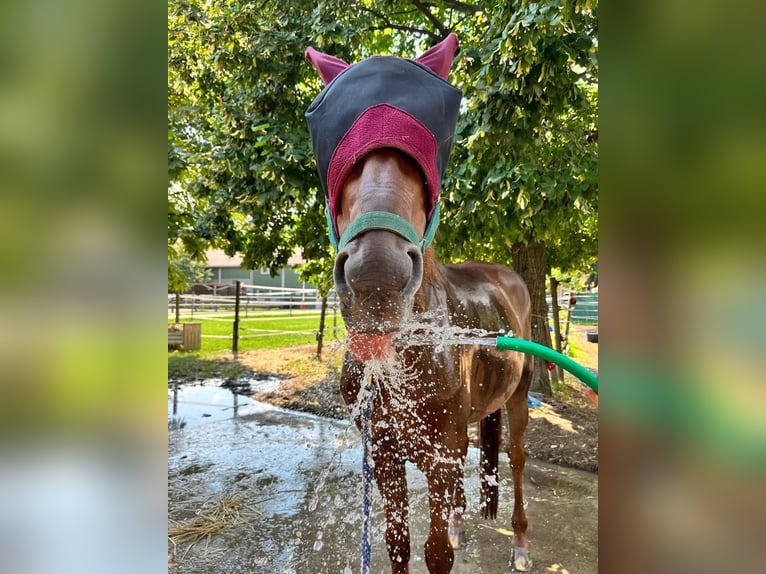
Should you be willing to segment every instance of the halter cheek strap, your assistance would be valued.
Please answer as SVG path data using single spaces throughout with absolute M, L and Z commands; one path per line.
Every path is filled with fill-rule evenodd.
M 340 251 L 351 241 L 363 233 L 370 230 L 386 230 L 397 234 L 420 248 L 422 254 L 433 241 L 439 222 L 439 204 L 437 203 L 434 208 L 432 215 L 428 223 L 422 241 L 418 234 L 409 222 L 394 213 L 381 211 L 373 211 L 364 213 L 354 220 L 344 232 L 340 238 L 338 238 L 329 208 L 326 211 L 330 240 L 336 252 Z

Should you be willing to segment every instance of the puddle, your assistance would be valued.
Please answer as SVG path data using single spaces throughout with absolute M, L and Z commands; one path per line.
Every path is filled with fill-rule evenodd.
M 239 381 L 234 385 L 226 385 L 223 379 L 208 379 L 195 383 L 186 383 L 170 382 L 168 389 L 168 427 L 176 429 L 249 415 L 261 413 L 272 410 L 273 406 L 251 399 L 250 395 L 257 391 L 267 392 L 274 391 L 282 381 L 277 377 L 256 377 Z
M 261 413 L 168 433 L 168 504 L 169 526 L 189 525 L 222 501 L 241 501 L 243 512 L 237 520 L 230 519 L 220 532 L 195 544 L 181 540 L 169 542 L 168 553 L 173 562 L 172 574 L 206 574 L 210 572 L 269 574 L 274 572 L 338 574 L 361 571 L 360 535 L 362 526 L 361 449 L 359 432 L 347 422 L 275 408 Z M 597 573 L 597 476 L 528 459 L 525 484 L 527 511 L 536 564 L 530 574 L 553 572 Z M 467 546 L 457 552 L 452 574 L 496 574 L 508 572 L 509 540 L 512 530 L 513 488 L 506 453 L 498 455 L 504 471 L 500 483 L 500 502 L 497 521 L 484 521 L 480 515 L 479 448 L 469 447 L 466 464 L 465 491 L 468 504 L 465 515 L 469 528 Z M 428 574 L 422 551 L 429 532 L 428 493 L 424 475 L 408 462 L 406 466 L 412 542 L 411 574 Z M 374 488 L 372 504 L 372 572 L 390 572 L 390 563 L 385 545 L 385 522 L 380 493 Z

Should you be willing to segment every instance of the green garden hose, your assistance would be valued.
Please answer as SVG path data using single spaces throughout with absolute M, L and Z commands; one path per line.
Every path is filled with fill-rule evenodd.
M 598 393 L 598 377 L 590 370 L 569 358 L 546 346 L 531 341 L 510 337 L 500 336 L 496 338 L 495 345 L 497 349 L 516 351 L 533 355 L 555 364 L 566 370 L 578 378 L 595 392 Z

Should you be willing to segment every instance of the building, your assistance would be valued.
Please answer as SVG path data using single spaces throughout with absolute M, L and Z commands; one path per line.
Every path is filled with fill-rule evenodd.
M 313 288 L 313 286 L 301 281 L 297 272 L 294 267 L 304 261 L 297 255 L 293 255 L 277 276 L 272 277 L 267 269 L 250 270 L 242 268 L 242 257 L 238 255 L 231 257 L 227 256 L 222 250 L 206 250 L 207 266 L 212 272 L 211 283 L 224 284 L 234 284 L 238 279 L 244 284 L 265 287 L 288 288 Z

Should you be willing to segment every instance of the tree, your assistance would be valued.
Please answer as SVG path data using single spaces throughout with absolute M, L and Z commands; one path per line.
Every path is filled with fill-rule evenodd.
M 212 270 L 206 266 L 205 262 L 192 257 L 181 248 L 172 249 L 172 258 L 169 259 L 169 275 L 168 284 L 169 290 L 176 292 L 184 291 L 188 289 L 190 283 L 201 283 L 211 280 L 213 275 Z
M 180 323 L 180 293 L 188 289 L 190 283 L 197 282 L 204 282 L 212 279 L 212 270 L 206 267 L 205 262 L 191 256 L 187 253 L 183 251 L 183 247 L 179 245 L 174 245 L 168 247 L 168 290 L 175 293 L 175 322 Z
M 228 254 L 241 253 L 245 267 L 268 267 L 275 274 L 298 246 L 302 248 L 304 259 L 312 261 L 328 260 L 330 255 L 321 207 L 323 203 L 303 113 L 322 86 L 302 57 L 309 42 L 342 55 L 354 36 L 309 1 L 252 3 L 239 1 L 208 3 L 197 0 L 172 0 L 169 4 L 168 66 L 169 70 L 169 205 L 168 244 L 180 241 L 187 252 L 197 257 L 209 246 L 221 247 Z

